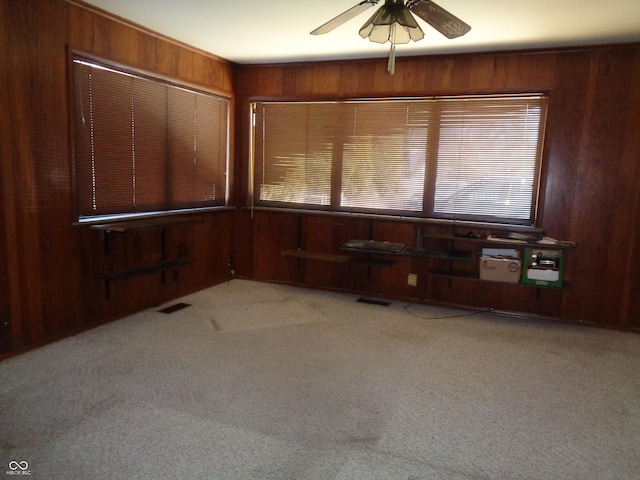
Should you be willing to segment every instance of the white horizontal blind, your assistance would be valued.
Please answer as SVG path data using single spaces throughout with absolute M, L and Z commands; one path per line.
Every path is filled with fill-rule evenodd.
M 259 201 L 265 203 L 278 203 L 324 206 L 330 205 L 333 147 L 340 138 L 339 122 L 335 119 L 341 114 L 337 103 L 275 103 L 262 105 L 256 112 L 257 118 L 256 141 L 259 146 L 255 164 L 256 177 L 255 181 L 259 191 Z
M 257 104 L 254 163 L 256 195 L 253 202 L 258 205 L 277 205 L 345 211 L 525 224 L 533 224 L 535 219 L 546 106 L 546 98 L 540 95 L 491 97 L 448 97 L 425 99 L 344 101 L 340 102 L 262 102 Z
M 543 136 L 540 131 L 545 114 L 545 104 L 540 96 L 532 97 L 441 99 L 439 142 L 437 160 L 437 180 L 435 189 L 434 214 L 450 218 L 469 218 L 527 220 L 533 217 L 535 208 L 534 193 L 537 187 Z
M 345 138 L 342 159 L 342 186 L 340 208 L 349 210 L 404 211 L 418 212 L 422 211 L 426 160 L 426 147 L 429 111 L 423 107 L 423 102 L 363 102 L 349 104 L 349 108 L 354 110 L 352 133 Z
M 256 111 L 256 132 L 255 185 L 258 189 L 257 204 L 294 204 L 321 207 L 335 206 L 339 210 L 378 211 L 422 211 L 428 110 L 417 103 L 388 101 L 379 102 L 261 103 Z
M 169 204 L 174 208 L 190 208 L 224 204 L 226 192 L 226 168 L 228 137 L 227 131 L 228 121 L 228 103 L 220 101 L 217 97 L 174 87 L 167 90 L 167 116 L 169 121 L 168 138 L 169 151 L 167 166 L 169 176 L 168 189 Z

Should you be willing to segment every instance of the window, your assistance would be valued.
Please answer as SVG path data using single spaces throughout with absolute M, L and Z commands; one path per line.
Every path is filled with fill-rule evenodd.
M 75 55 L 73 62 L 75 102 L 74 113 L 76 207 L 79 221 L 84 221 L 225 205 L 227 194 L 229 100 L 220 96 L 179 86 L 163 80 L 119 69 Z
M 511 95 L 503 96 L 440 97 L 427 99 L 375 100 L 329 102 L 259 102 L 255 104 L 253 203 L 258 206 L 305 208 L 344 212 L 354 212 L 529 225 L 535 224 L 539 178 L 546 113 L 546 97 L 539 95 Z

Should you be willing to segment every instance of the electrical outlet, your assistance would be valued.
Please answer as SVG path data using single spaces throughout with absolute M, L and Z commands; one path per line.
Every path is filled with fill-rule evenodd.
M 417 274 L 411 273 L 409 274 L 408 275 L 407 283 L 409 286 L 416 287 L 417 285 Z

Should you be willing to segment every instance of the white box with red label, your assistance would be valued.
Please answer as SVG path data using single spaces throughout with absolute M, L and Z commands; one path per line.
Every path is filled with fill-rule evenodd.
M 483 253 L 480 259 L 480 280 L 514 283 L 519 283 L 521 275 L 521 261 L 518 257 L 518 252 L 511 249 L 504 249 L 504 252 L 497 249 L 483 249 Z

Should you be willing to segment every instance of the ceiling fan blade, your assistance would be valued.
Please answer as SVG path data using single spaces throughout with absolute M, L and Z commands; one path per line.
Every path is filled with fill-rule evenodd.
M 328 33 L 371 7 L 377 4 L 379 0 L 365 0 L 332 19 L 326 23 L 311 32 L 312 35 L 318 35 Z
M 428 0 L 419 0 L 413 2 L 409 0 L 408 5 L 410 11 L 422 19 L 445 36 L 450 39 L 456 38 L 464 35 L 471 30 L 470 26 L 455 16 L 432 1 Z

